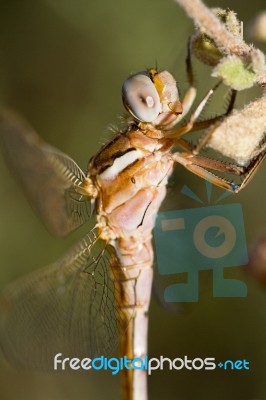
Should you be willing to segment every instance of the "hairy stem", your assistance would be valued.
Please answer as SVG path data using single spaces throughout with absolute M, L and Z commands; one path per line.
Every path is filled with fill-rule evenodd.
M 225 26 L 214 14 L 208 7 L 203 4 L 201 0 L 175 0 L 187 13 L 195 22 L 199 26 L 200 30 L 212 38 L 215 42 L 219 49 L 228 55 L 234 55 L 238 57 L 246 58 L 246 60 L 250 60 L 252 64 L 256 64 L 256 60 L 260 58 L 262 65 L 257 75 L 257 83 L 264 87 L 266 84 L 266 72 L 265 61 L 262 62 L 263 55 L 260 50 L 246 44 L 242 38 L 235 36 L 227 30 Z
M 232 54 L 239 56 L 246 54 L 250 52 L 250 48 L 242 39 L 237 37 L 233 35 L 227 30 L 222 22 L 216 17 L 212 11 L 201 2 L 201 0 L 175 0 L 187 13 L 200 27 L 201 30 L 209 36 L 213 38 L 217 45 L 221 48 L 227 53 Z

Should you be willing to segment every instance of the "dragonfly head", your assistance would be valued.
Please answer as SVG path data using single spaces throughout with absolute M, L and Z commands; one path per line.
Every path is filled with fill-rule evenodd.
M 182 105 L 179 99 L 179 95 L 175 80 L 171 74 L 167 71 L 158 72 L 156 69 L 150 69 L 131 76 L 124 82 L 122 89 L 122 97 L 124 105 L 127 110 L 138 122 L 151 123 L 155 126 L 159 126 L 162 128 L 170 122 L 172 116 L 173 120 L 178 114 L 182 114 Z

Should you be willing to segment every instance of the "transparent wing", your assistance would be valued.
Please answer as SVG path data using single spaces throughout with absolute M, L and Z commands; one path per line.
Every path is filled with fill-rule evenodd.
M 10 285 L 4 292 L 0 300 L 0 346 L 7 360 L 17 368 L 22 367 L 46 370 L 53 370 L 53 358 L 58 353 L 62 353 L 62 357 L 79 357 L 77 358 L 104 356 L 108 355 L 118 344 L 119 332 L 126 327 L 130 318 L 128 313 L 124 313 L 119 306 L 119 280 L 113 272 L 119 264 L 113 248 L 90 233 L 58 262 L 38 270 Z
M 3 146 L 4 154 L 10 167 L 16 174 L 32 207 L 38 212 L 47 228 L 54 234 L 58 236 L 65 236 L 89 219 L 91 212 L 91 202 L 89 198 L 82 193 L 82 187 L 85 179 L 85 175 L 75 162 L 69 157 L 51 146 L 47 145 L 22 119 L 15 114 L 8 111 L 0 111 L 0 138 Z

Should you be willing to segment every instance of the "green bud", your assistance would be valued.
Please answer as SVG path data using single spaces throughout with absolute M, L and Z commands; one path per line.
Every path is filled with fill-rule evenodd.
M 191 48 L 193 55 L 206 65 L 216 66 L 225 55 L 217 46 L 213 39 L 208 36 L 197 27 L 195 32 L 191 38 Z M 242 37 L 242 25 L 238 20 L 235 13 L 229 10 L 224 10 L 220 8 L 215 8 L 211 10 L 218 17 L 225 26 L 228 31 L 237 37 Z
M 229 56 L 221 60 L 221 61 L 214 70 L 212 76 L 214 76 L 222 79 L 224 84 L 229 86 L 233 89 L 240 91 L 251 87 L 255 84 L 257 77 L 256 73 L 252 70 L 251 66 L 238 57 L 234 56 Z
M 223 57 L 223 53 L 219 50 L 215 44 L 215 42 L 208 36 L 205 34 L 197 33 L 192 36 L 191 41 L 191 50 L 195 57 L 205 64 L 211 66 L 216 66 L 222 58 Z

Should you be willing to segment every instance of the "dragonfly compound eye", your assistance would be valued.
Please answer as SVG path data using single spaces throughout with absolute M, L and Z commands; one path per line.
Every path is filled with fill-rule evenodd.
M 140 73 L 132 76 L 125 81 L 122 88 L 122 96 L 123 102 L 127 110 L 138 120 L 144 122 L 151 122 L 155 120 L 159 114 L 161 110 L 161 104 L 160 100 L 159 95 L 151 79 L 146 75 Z

